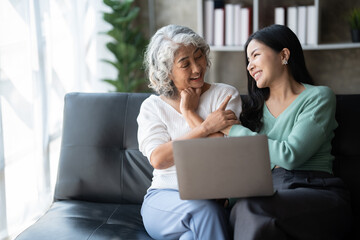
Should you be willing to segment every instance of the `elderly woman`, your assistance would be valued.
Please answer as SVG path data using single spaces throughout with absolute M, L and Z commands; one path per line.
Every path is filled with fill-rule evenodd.
M 169 25 L 158 30 L 152 38 L 146 52 L 145 61 L 150 82 L 149 86 L 159 95 L 152 95 L 143 102 L 137 121 L 139 126 L 138 133 L 139 149 L 149 160 L 154 169 L 152 183 L 144 199 L 141 211 L 145 227 L 150 236 L 156 239 L 229 239 L 228 224 L 228 218 L 223 207 L 214 200 L 181 200 L 179 196 L 176 169 L 173 158 L 172 141 L 174 140 L 213 136 L 224 136 L 220 132 L 209 135 L 205 134 L 206 130 L 200 127 L 203 120 L 211 113 L 219 108 L 228 109 L 224 112 L 226 120 L 224 124 L 229 126 L 238 123 L 237 117 L 241 110 L 241 101 L 238 91 L 233 87 L 225 84 L 217 83 L 209 84 L 204 81 L 206 70 L 210 66 L 209 57 L 209 46 L 198 34 L 186 27 L 174 25 Z

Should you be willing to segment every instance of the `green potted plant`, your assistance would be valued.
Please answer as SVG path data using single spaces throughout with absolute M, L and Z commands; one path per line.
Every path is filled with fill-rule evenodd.
M 355 42 L 360 42 L 360 8 L 355 8 L 351 10 L 348 16 L 348 21 L 350 25 L 351 31 L 352 41 Z
M 146 81 L 143 65 L 143 54 L 148 41 L 143 35 L 139 28 L 134 25 L 134 21 L 139 13 L 140 8 L 133 5 L 134 0 L 103 0 L 104 4 L 110 7 L 112 11 L 103 13 L 103 19 L 111 25 L 113 28 L 105 33 L 113 39 L 106 44 L 107 49 L 114 55 L 115 60 L 102 60 L 105 62 L 109 63 L 117 69 L 117 75 L 116 79 L 104 79 L 102 80 L 110 84 L 114 87 L 116 92 L 136 92 L 144 88 Z

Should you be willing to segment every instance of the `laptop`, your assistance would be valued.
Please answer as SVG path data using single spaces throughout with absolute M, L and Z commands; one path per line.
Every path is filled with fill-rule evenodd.
M 215 138 L 204 138 L 185 140 L 177 140 L 173 142 L 173 151 L 180 194 L 180 198 L 184 200 L 203 199 L 238 198 L 244 197 L 267 196 L 273 195 L 274 192 L 272 179 L 267 135 L 257 135 L 255 136 Z

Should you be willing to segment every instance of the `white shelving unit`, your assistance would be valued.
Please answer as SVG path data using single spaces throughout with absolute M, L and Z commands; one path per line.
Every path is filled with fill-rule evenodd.
M 330 50 L 345 49 L 360 48 L 360 43 L 354 43 L 348 42 L 350 43 L 339 43 L 327 44 L 309 45 L 303 45 L 303 49 L 306 50 Z
M 303 45 L 303 50 L 330 50 L 345 49 L 360 48 L 360 43 L 354 43 L 348 42 L 346 43 L 339 43 L 325 44 L 307 45 Z M 203 6 L 205 0 L 197 0 L 197 28 L 198 26 L 197 32 L 203 37 L 204 16 L 204 10 Z M 267 0 L 252 0 L 253 17 L 252 22 L 253 20 L 253 33 L 259 29 L 259 4 L 263 1 Z M 244 51 L 244 46 L 210 46 L 212 51 L 225 51 L 229 52 Z M 320 0 L 314 0 L 314 3 L 318 17 L 317 18 L 319 22 L 319 18 L 320 4 Z

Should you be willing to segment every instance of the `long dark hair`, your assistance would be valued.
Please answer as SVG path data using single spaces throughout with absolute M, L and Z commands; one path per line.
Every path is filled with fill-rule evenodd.
M 260 30 L 252 34 L 248 39 L 245 45 L 245 49 L 246 67 L 249 63 L 247 56 L 247 51 L 248 45 L 252 40 L 256 40 L 266 45 L 275 51 L 279 53 L 285 48 L 288 48 L 290 52 L 290 57 L 288 60 L 288 66 L 291 74 L 297 82 L 302 83 L 313 84 L 313 81 L 306 67 L 303 51 L 300 43 L 296 35 L 288 27 L 281 25 L 271 25 Z M 264 103 L 268 98 L 270 93 L 269 88 L 258 88 L 255 81 L 247 70 L 248 84 L 248 95 L 243 98 L 243 109 L 239 119 L 243 125 L 254 131 L 259 132 L 263 126 L 262 120 Z

